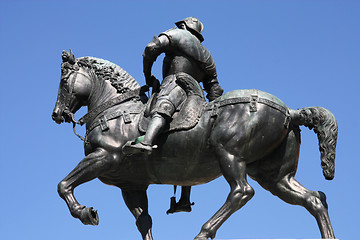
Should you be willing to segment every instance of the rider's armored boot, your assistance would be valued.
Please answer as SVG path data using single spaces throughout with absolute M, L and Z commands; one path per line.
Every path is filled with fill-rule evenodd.
M 183 186 L 181 196 L 179 202 L 176 202 L 175 191 L 176 193 L 176 186 L 174 186 L 174 195 L 175 196 L 171 197 L 170 209 L 165 213 L 170 214 L 171 214 L 179 212 L 191 212 L 192 210 L 191 206 L 194 205 L 194 202 L 190 202 L 190 196 L 191 186 Z
M 165 126 L 166 122 L 165 118 L 158 114 L 155 114 L 152 118 L 145 135 L 140 137 L 133 142 L 131 141 L 127 142 L 123 148 L 123 152 L 126 154 L 137 154 L 135 153 L 151 154 L 153 148 L 157 148 L 157 146 L 153 146 L 153 142 L 156 138 L 162 131 Z

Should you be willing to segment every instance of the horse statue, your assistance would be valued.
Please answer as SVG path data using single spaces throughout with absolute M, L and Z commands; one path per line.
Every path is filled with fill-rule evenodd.
M 325 178 L 329 180 L 333 179 L 336 142 L 338 129 L 336 119 L 330 111 L 321 107 L 309 107 L 297 110 L 290 109 L 278 98 L 268 93 L 257 90 L 237 90 L 228 92 L 211 102 L 204 101 L 196 123 L 193 127 L 163 132 L 154 143 L 158 146 L 150 155 L 124 153 L 123 148 L 126 143 L 144 134 L 138 124 L 142 121 L 148 100 L 143 90 L 133 77 L 117 65 L 105 60 L 93 57 L 82 57 L 75 59 L 72 52 L 68 53 L 63 51 L 62 72 L 58 95 L 52 118 L 58 124 L 64 122 L 86 124 L 86 135 L 84 139 L 85 157 L 58 185 L 58 193 L 65 201 L 73 217 L 80 219 L 83 224 L 97 225 L 99 221 L 97 212 L 91 207 L 86 207 L 78 202 L 72 192 L 79 185 L 97 178 L 105 184 L 116 186 L 121 189 L 125 203 L 135 218 L 137 227 L 143 240 L 152 240 L 152 221 L 148 212 L 147 187 L 151 184 L 163 184 L 185 186 L 191 186 L 207 183 L 223 175 L 231 189 L 224 204 L 202 227 L 195 240 L 205 240 L 214 238 L 218 229 L 232 214 L 246 204 L 254 196 L 254 191 L 247 181 L 247 175 L 258 182 L 261 186 L 287 203 L 305 207 L 316 219 L 323 239 L 335 239 L 328 212 L 325 194 L 319 191 L 311 191 L 302 186 L 294 177 L 296 172 L 300 147 L 300 124 L 312 129 L 318 136 L 321 158 L 321 165 Z M 88 113 L 76 123 L 73 114 L 83 106 L 88 106 Z

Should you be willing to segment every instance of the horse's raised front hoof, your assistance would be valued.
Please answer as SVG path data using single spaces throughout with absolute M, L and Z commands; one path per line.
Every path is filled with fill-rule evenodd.
M 195 240 L 208 240 L 208 238 L 202 234 L 201 233 L 197 235 L 194 239 Z
M 99 218 L 96 210 L 95 210 L 91 207 L 89 208 L 85 208 L 81 210 L 80 218 L 81 222 L 85 225 L 98 225 L 99 223 Z
M 208 238 L 206 237 L 198 237 L 198 236 L 193 239 L 195 240 L 208 240 Z

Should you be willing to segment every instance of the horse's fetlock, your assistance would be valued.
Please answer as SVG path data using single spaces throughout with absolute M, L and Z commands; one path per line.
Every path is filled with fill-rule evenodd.
M 216 233 L 217 229 L 213 224 L 209 223 L 205 223 L 202 227 L 201 232 L 198 236 L 200 236 L 213 239 L 214 238 L 215 238 Z
M 80 218 L 81 214 L 81 211 L 86 207 L 82 205 L 78 205 L 76 206 L 74 205 L 70 207 L 70 211 L 71 215 L 75 218 Z

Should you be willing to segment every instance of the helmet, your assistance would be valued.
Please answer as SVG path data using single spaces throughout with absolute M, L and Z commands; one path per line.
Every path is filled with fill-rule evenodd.
M 188 17 L 184 19 L 175 23 L 176 26 L 179 27 L 181 23 L 184 23 L 191 33 L 195 35 L 200 41 L 201 42 L 205 40 L 201 34 L 201 33 L 203 29 L 203 25 L 197 18 L 193 17 Z

